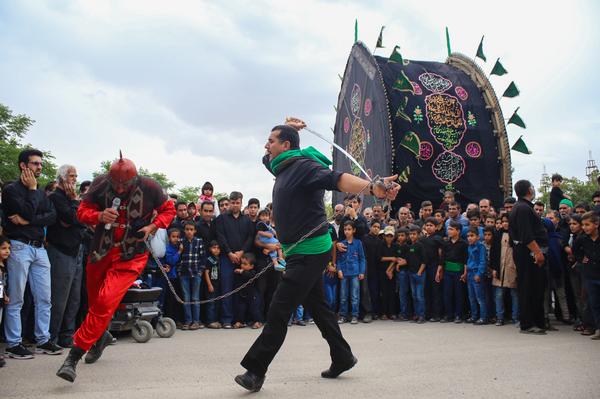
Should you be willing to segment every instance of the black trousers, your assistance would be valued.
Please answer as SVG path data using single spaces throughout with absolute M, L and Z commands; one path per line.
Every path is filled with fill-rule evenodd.
M 284 342 L 287 331 L 287 324 L 293 311 L 301 304 L 310 312 L 323 337 L 329 345 L 332 362 L 336 364 L 348 364 L 352 358 L 351 348 L 342 335 L 338 325 L 336 316 L 329 308 L 324 296 L 322 274 L 330 257 L 330 252 L 317 255 L 293 255 L 286 258 L 286 270 L 274 294 L 267 316 L 267 321 L 262 331 L 240 364 L 249 371 L 260 376 L 265 375 L 270 364 Z
M 520 325 L 521 330 L 525 330 L 532 327 L 545 328 L 544 306 L 546 277 L 545 264 L 542 268 L 535 264 L 533 257 L 530 254 L 531 251 L 524 245 L 516 245 L 513 252 L 513 256 L 517 269 L 517 278 L 519 303 Z
M 426 318 L 440 318 L 444 316 L 442 298 L 443 298 L 442 283 L 435 282 L 435 276 L 437 272 L 438 265 L 435 263 L 426 266 L 425 296 L 426 314 Z

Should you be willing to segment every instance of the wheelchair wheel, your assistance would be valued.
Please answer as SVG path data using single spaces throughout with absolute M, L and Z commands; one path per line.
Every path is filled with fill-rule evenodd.
M 138 320 L 134 325 L 132 329 L 132 336 L 134 340 L 140 343 L 144 343 L 150 340 L 152 336 L 153 332 L 153 328 L 151 324 L 147 321 L 143 320 Z
M 163 338 L 169 338 L 173 336 L 176 330 L 176 324 L 172 318 L 166 317 L 162 317 L 157 320 L 156 327 L 156 331 L 159 336 Z

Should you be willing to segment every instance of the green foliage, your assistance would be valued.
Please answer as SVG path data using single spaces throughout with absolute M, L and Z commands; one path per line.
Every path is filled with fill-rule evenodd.
M 20 175 L 20 171 L 17 162 L 19 153 L 25 149 L 34 147 L 29 144 L 23 144 L 21 141 L 35 121 L 27 116 L 22 114 L 14 115 L 10 108 L 0 103 L 0 181 L 5 182 L 19 179 Z M 53 162 L 54 158 L 50 152 L 42 150 L 44 157 L 42 174 L 38 180 L 40 187 L 55 179 L 56 175 L 56 166 Z
M 224 192 L 219 192 L 221 193 L 214 193 L 213 195 L 217 201 L 221 200 L 223 198 L 229 198 L 229 196 L 228 194 Z
M 154 179 L 160 184 L 162 188 L 169 192 L 175 187 L 175 182 L 169 180 L 166 174 L 158 172 L 151 172 L 147 169 L 139 166 L 138 171 L 139 175 L 149 177 Z M 109 170 L 111 165 L 114 161 L 106 160 L 101 162 L 100 169 L 93 172 L 93 176 L 94 178 L 101 174 L 106 174 Z
M 182 188 L 176 193 L 179 201 L 183 201 L 187 203 L 194 202 L 195 204 L 198 200 L 201 188 L 200 186 L 186 186 Z
M 581 203 L 592 205 L 592 196 L 594 192 L 598 190 L 598 186 L 596 180 L 598 173 L 594 173 L 588 181 L 582 181 L 576 177 L 564 178 L 561 187 L 563 193 L 571 197 L 574 205 Z M 544 203 L 549 207 L 549 194 L 552 187 L 550 177 L 549 175 L 542 183 L 542 190 L 543 194 L 540 199 Z

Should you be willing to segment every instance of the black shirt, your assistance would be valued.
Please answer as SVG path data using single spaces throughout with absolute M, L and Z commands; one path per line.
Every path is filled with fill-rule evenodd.
M 274 185 L 272 194 L 273 202 L 273 213 L 277 226 L 278 238 L 281 243 L 292 244 L 318 226 L 321 226 L 307 238 L 317 237 L 327 233 L 329 227 L 326 222 L 327 218 L 323 199 L 325 190 L 337 190 L 338 181 L 343 173 L 328 169 L 313 159 L 302 157 L 296 157 L 284 162 L 279 168 Z M 269 170 L 268 156 L 262 159 Z
M 583 264 L 582 271 L 583 271 L 583 275 L 586 279 L 595 280 L 600 280 L 600 237 L 593 241 L 588 234 L 580 234 L 576 239 L 573 245 L 573 251 L 575 258 Z M 585 262 L 585 258 L 587 258 L 587 262 Z
M 558 187 L 553 187 L 550 192 L 550 208 L 553 210 L 558 210 L 559 208 L 560 201 L 561 201 L 565 198 L 562 190 Z
M 211 241 L 217 240 L 217 235 L 216 230 L 215 221 L 213 220 L 209 222 L 205 222 L 204 220 L 200 219 L 196 224 L 196 236 L 202 239 L 206 248 L 209 248 Z
M 186 221 L 187 220 L 182 220 L 177 217 L 175 217 L 172 221 L 168 228 L 169 230 L 174 228 L 180 231 L 180 238 L 183 238 L 184 236 L 184 224 Z
M 230 213 L 225 213 L 217 217 L 215 221 L 217 237 L 223 254 L 240 251 L 248 252 L 252 251 L 255 233 L 254 228 L 254 223 L 246 216 L 240 213 L 237 218 Z
M 395 258 L 398 257 L 398 249 L 399 249 L 398 245 L 394 242 L 392 244 L 389 248 L 385 242 L 382 243 L 381 252 L 381 256 L 379 264 L 379 270 L 386 271 L 389 265 L 390 265 L 390 261 L 385 261 L 381 260 L 381 258 L 386 257 L 391 257 Z
M 419 241 L 408 245 L 407 256 L 406 258 L 408 271 L 412 273 L 417 273 L 419 270 L 421 265 L 425 263 L 425 260 L 423 246 Z
M 55 223 L 47 228 L 47 241 L 59 250 L 69 256 L 75 256 L 79 253 L 79 248 L 82 242 L 85 226 L 79 223 L 77 216 L 77 209 L 79 205 L 79 201 L 68 197 L 63 189 L 58 188 L 52 193 L 48 197 L 53 204 L 57 215 L 57 219 Z
M 350 216 L 344 216 L 341 222 L 340 221 L 340 226 L 338 232 L 338 237 L 344 237 L 344 223 L 348 221 L 353 221 L 356 232 L 354 236 L 359 239 L 362 240 L 363 237 L 369 233 L 368 223 L 365 217 L 359 214 L 356 219 L 351 219 Z
M 44 227 L 51 225 L 56 221 L 56 212 L 52 203 L 46 196 L 43 189 L 30 190 L 22 184 L 20 180 L 6 185 L 2 191 L 2 205 L 6 219 L 5 227 L 4 231 L 5 235 L 11 239 L 18 239 L 28 241 L 44 241 Z M 15 225 L 8 218 L 16 213 L 29 222 L 29 225 Z
M 367 235 L 363 237 L 362 241 L 365 252 L 366 266 L 367 273 L 374 273 L 378 268 L 381 261 L 381 254 L 382 248 L 384 244 L 380 238 L 371 234 L 367 234 Z
M 529 245 L 534 239 L 540 247 L 548 247 L 548 237 L 547 232 L 539 216 L 534 212 L 532 203 L 525 199 L 519 199 L 513 208 L 509 215 L 509 231 L 511 240 L 516 244 Z
M 452 240 L 449 240 L 444 243 L 443 250 L 443 260 L 446 261 L 465 265 L 467 263 L 468 255 L 468 246 L 467 242 L 459 238 L 456 242 L 452 242 Z
M 423 247 L 424 256 L 424 260 L 427 265 L 441 265 L 441 261 L 439 251 L 442 247 L 444 242 L 442 238 L 438 235 L 434 234 L 434 235 L 427 237 L 423 237 L 420 241 Z

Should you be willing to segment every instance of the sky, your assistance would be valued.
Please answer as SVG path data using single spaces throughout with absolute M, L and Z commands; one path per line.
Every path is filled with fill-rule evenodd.
M 397 43 L 406 59 L 444 62 L 446 54 L 444 27 L 448 26 L 453 50 L 473 57 L 483 34 L 487 63 L 476 61 L 488 73 L 499 56 L 509 75 L 490 78 L 499 93 L 514 79 L 522 94 L 517 98 L 500 100 L 506 118 L 517 107 L 528 128 L 524 130 L 510 124 L 508 132 L 511 145 L 522 135 L 533 155 L 512 152 L 513 179 L 528 178 L 537 185 L 543 170 L 584 178 L 589 149 L 600 162 L 600 99 L 595 91 L 600 85 L 596 66 L 600 63 L 600 26 L 595 22 L 600 15 L 600 6 L 595 1 L 399 1 L 229 1 L 225 2 L 136 0 L 118 1 L 55 1 L 15 0 L 0 2 L 0 102 L 20 114 L 26 114 L 36 121 L 25 141 L 54 154 L 57 164 L 74 164 L 78 169 L 80 180 L 88 179 L 103 160 L 116 159 L 119 149 L 139 166 L 165 174 L 179 186 L 199 186 L 209 179 L 217 192 L 242 191 L 246 197 L 257 197 L 264 203 L 270 201 L 273 179 L 260 162 L 270 129 L 290 114 L 304 119 L 311 128 L 333 139 L 334 110 L 341 84 L 338 75 L 343 73 L 354 39 L 354 21 L 358 18 L 359 38 L 373 50 L 381 25 L 385 26 L 383 41 L 386 48 L 377 50 L 377 55 L 387 55 Z M 328 154 L 331 146 L 306 133 L 301 135 L 302 146 L 312 145 Z

